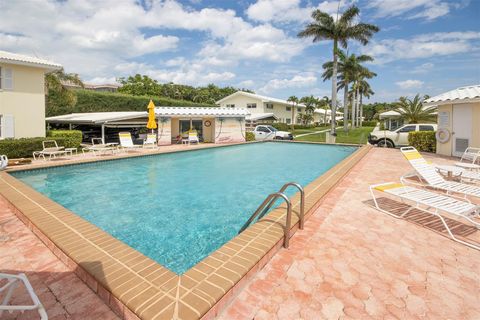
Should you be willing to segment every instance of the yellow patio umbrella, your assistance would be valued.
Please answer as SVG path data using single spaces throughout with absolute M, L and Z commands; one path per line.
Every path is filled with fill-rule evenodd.
M 154 111 L 155 106 L 152 100 L 150 100 L 150 101 L 147 108 L 148 108 L 148 116 L 147 129 L 151 129 L 153 134 L 153 130 L 157 128 L 157 125 L 155 119 L 155 109 Z

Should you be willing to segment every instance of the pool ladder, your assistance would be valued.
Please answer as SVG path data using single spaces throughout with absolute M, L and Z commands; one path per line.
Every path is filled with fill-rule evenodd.
M 270 194 L 266 198 L 262 203 L 243 226 L 238 233 L 239 234 L 248 228 L 258 215 L 258 219 L 262 218 L 269 210 L 273 205 L 277 199 L 281 198 L 286 202 L 287 206 L 287 211 L 286 222 L 284 230 L 284 247 L 287 248 L 289 247 L 290 232 L 291 225 L 292 205 L 290 199 L 283 192 L 290 186 L 296 187 L 300 192 L 301 197 L 300 204 L 299 227 L 302 230 L 304 227 L 304 216 L 305 194 L 303 187 L 299 184 L 295 182 L 289 182 L 282 186 L 282 188 L 277 192 Z

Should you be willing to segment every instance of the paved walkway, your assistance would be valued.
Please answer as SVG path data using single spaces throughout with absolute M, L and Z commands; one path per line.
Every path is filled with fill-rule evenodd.
M 374 148 L 354 169 L 324 201 L 322 205 L 306 223 L 305 230 L 297 232 L 290 243 L 289 250 L 282 249 L 253 279 L 220 317 L 225 320 L 245 319 L 408 319 L 480 319 L 480 252 L 458 244 L 432 231 L 409 222 L 395 219 L 369 207 L 363 202 L 370 199 L 368 185 L 381 182 L 398 181 L 399 176 L 410 169 L 398 150 Z M 436 157 L 435 162 L 449 162 Z
M 47 311 L 49 320 L 58 320 L 62 319 L 83 320 L 95 319 L 110 320 L 118 319 L 108 306 L 89 288 L 38 239 L 8 208 L 4 199 L 0 198 L 0 272 L 17 274 L 22 272 L 26 274 L 34 289 Z M 40 318 L 37 312 L 29 311 L 22 314 L 18 312 L 2 314 L 1 320 L 32 320 Z M 16 290 L 11 304 L 31 304 L 24 288 Z

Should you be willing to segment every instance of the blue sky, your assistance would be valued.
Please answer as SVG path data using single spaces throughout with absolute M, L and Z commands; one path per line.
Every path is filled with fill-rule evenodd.
M 310 20 L 310 13 L 315 7 L 334 15 L 339 5 L 338 1 L 272 0 L 230 1 L 196 0 L 173 1 L 149 0 L 139 1 L 89 0 L 75 1 L 19 0 L 15 1 L 0 1 L 0 49 L 49 59 L 63 64 L 67 72 L 77 73 L 87 82 L 112 82 L 118 77 L 139 73 L 148 75 L 162 82 L 172 82 L 193 85 L 215 84 L 249 88 L 261 94 L 284 98 L 293 95 L 329 95 L 331 83 L 321 80 L 322 64 L 331 59 L 331 43 L 327 41 L 313 44 L 310 39 L 300 39 L 295 36 Z M 365 47 L 353 42 L 349 44 L 349 52 L 371 54 L 376 60 L 368 66 L 379 75 L 370 81 L 375 94 L 371 101 L 393 101 L 403 95 L 411 96 L 417 93 L 434 95 L 460 86 L 480 83 L 480 0 L 447 1 L 443 0 L 361 0 L 340 2 L 340 11 L 353 3 L 360 7 L 362 21 L 378 25 L 381 29 Z

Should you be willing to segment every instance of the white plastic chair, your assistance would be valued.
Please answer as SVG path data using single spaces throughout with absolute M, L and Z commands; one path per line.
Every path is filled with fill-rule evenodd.
M 4 170 L 8 165 L 8 157 L 5 155 L 0 155 L 0 170 Z
M 138 145 L 134 145 L 133 142 L 130 132 L 120 132 L 119 135 L 120 145 L 123 149 L 127 150 L 136 149 L 142 146 Z
M 188 136 L 188 140 L 189 144 L 196 143 L 198 144 L 199 143 L 199 139 L 196 131 L 193 131 L 189 132 Z
M 143 147 L 144 148 L 157 148 L 157 142 L 156 135 L 154 134 L 147 134 L 146 140 L 144 140 Z
M 0 295 L 2 292 L 6 292 L 5 296 L 0 306 L 0 319 L 4 311 L 7 311 L 11 313 L 14 311 L 19 311 L 23 313 L 24 311 L 37 310 L 40 316 L 40 320 L 48 320 L 48 316 L 45 309 L 35 293 L 28 279 L 24 273 L 22 273 L 15 275 L 0 273 L 0 280 L 7 280 L 7 282 L 4 286 L 0 287 Z M 32 305 L 8 305 L 11 299 L 14 291 L 20 283 L 23 283 L 33 303 Z

